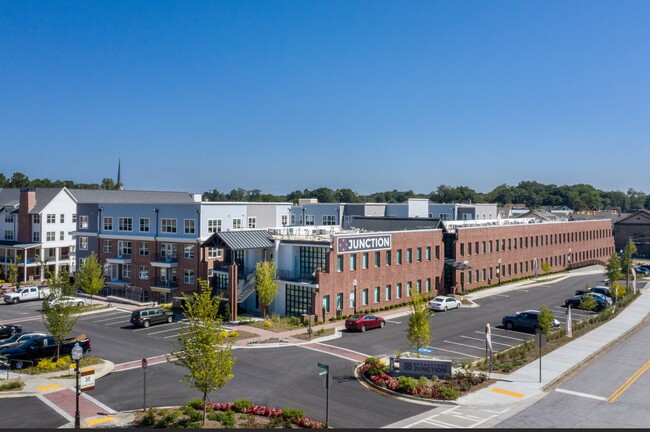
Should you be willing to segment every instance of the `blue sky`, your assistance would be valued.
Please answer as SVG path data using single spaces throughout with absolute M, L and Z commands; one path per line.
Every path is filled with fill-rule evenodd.
M 4 149 L 0 169 L 7 177 L 19 170 L 31 178 L 49 178 L 92 184 L 116 175 L 119 156 L 122 162 L 122 178 L 127 189 L 202 192 L 215 189 L 226 192 L 239 187 L 277 194 L 321 187 L 350 188 L 361 194 L 397 189 L 429 194 L 440 185 L 467 186 L 484 193 L 501 184 L 515 185 L 526 179 L 556 185 L 587 183 L 606 191 L 636 189 L 650 194 L 650 1 L 434 1 L 214 1 L 0 1 L 0 146 Z

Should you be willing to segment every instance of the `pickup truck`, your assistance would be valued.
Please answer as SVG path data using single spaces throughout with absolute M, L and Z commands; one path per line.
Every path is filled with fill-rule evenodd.
M 57 347 L 52 334 L 28 340 L 17 346 L 10 346 L 0 350 L 0 364 L 18 369 L 21 369 L 29 365 L 36 365 L 40 359 L 47 358 L 51 358 L 55 356 Z M 60 343 L 60 355 L 63 356 L 71 353 L 73 347 L 78 342 L 84 353 L 91 350 L 91 346 L 90 339 L 83 333 L 76 337 L 66 339 Z
M 32 285 L 19 288 L 16 292 L 5 293 L 3 296 L 4 302 L 8 304 L 15 304 L 24 301 L 37 300 L 41 300 L 48 297 L 50 294 L 50 289 L 46 287 L 40 287 L 36 285 Z

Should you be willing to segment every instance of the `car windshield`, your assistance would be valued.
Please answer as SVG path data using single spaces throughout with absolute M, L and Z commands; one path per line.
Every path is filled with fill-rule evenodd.
M 360 315 L 353 315 L 348 318 L 349 320 L 353 320 L 355 321 L 360 319 L 363 317 Z

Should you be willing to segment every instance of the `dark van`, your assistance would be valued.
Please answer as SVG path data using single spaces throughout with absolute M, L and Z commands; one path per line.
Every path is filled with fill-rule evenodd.
M 139 309 L 132 312 L 130 322 L 135 326 L 147 328 L 152 324 L 165 323 L 172 323 L 174 318 L 174 314 L 172 311 L 168 311 L 161 308 L 147 308 L 143 309 Z

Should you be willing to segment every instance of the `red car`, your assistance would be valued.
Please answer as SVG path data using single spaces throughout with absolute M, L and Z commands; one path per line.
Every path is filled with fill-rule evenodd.
M 354 330 L 364 332 L 368 329 L 377 328 L 382 328 L 385 326 L 385 322 L 384 318 L 372 315 L 365 314 L 363 315 L 354 315 L 346 319 L 345 324 L 346 329 L 350 331 Z

